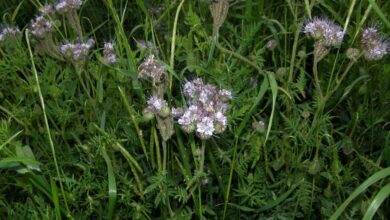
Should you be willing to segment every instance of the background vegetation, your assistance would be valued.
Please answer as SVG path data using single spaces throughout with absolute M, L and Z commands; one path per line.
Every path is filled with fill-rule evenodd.
M 78 12 L 85 38 L 92 37 L 96 43 L 80 78 L 87 84 L 87 92 L 83 88 L 72 64 L 37 53 L 35 40 L 31 39 L 32 60 L 24 32 L 44 2 L 36 0 L 0 1 L 1 23 L 18 25 L 23 32 L 12 45 L 2 45 L 0 51 L 0 215 L 5 219 L 54 219 L 58 218 L 93 219 L 328 219 L 356 188 L 372 175 L 390 166 L 390 60 L 389 56 L 377 61 L 358 60 L 341 82 L 339 78 L 350 62 L 345 54 L 348 48 L 359 48 L 362 28 L 375 24 L 386 34 L 390 31 L 389 18 L 390 2 L 386 1 L 262 0 L 230 1 L 229 11 L 220 29 L 216 28 L 209 7 L 212 2 L 192 0 L 154 1 L 86 0 Z M 201 141 L 197 136 L 183 132 L 176 123 L 175 133 L 167 143 L 167 165 L 165 171 L 161 166 L 163 156 L 162 143 L 155 121 L 145 122 L 141 115 L 151 91 L 151 84 L 138 79 L 138 66 L 153 50 L 157 50 L 159 59 L 167 65 L 171 84 L 165 97 L 172 106 L 186 106 L 181 87 L 186 81 L 198 77 L 221 88 L 231 89 L 234 98 L 229 102 L 227 131 L 206 141 Z M 320 99 L 313 75 L 313 55 L 314 41 L 301 32 L 306 20 L 315 17 L 327 17 L 348 30 L 340 48 L 332 48 L 328 55 L 318 63 L 319 81 L 325 94 L 336 89 L 326 101 Z M 342 213 L 342 219 L 361 219 L 378 193 L 387 186 L 389 180 L 383 172 L 381 178 L 372 180 L 373 184 L 351 202 Z M 118 61 L 108 66 L 102 62 L 102 49 L 104 41 L 114 41 Z M 62 16 L 55 34 L 58 44 L 77 36 Z M 389 215 L 389 200 L 385 200 L 375 213 L 377 219 L 384 219 Z M 199 149 L 204 142 L 206 150 L 204 172 L 199 172 Z M 138 46 L 143 41 L 150 41 L 155 48 L 143 50 Z M 271 50 L 266 47 L 270 39 L 277 46 Z

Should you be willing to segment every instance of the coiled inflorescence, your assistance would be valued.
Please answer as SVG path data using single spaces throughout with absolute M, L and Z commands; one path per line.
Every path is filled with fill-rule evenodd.
M 79 41 L 75 43 L 67 43 L 60 46 L 60 51 L 63 56 L 67 59 L 69 59 L 76 62 L 80 62 L 85 61 L 88 55 L 90 50 L 93 46 L 94 44 L 94 40 L 90 38 L 85 44 L 81 40 L 77 40 Z
M 103 53 L 106 64 L 112 64 L 116 62 L 116 56 L 114 46 L 114 44 L 109 42 L 107 42 L 104 44 L 104 48 Z
M 47 15 L 52 16 L 55 12 L 55 7 L 51 4 L 45 4 L 47 5 L 43 5 L 40 9 L 39 7 L 39 13 L 40 11 L 41 15 Z
M 53 22 L 42 15 L 37 17 L 33 21 L 31 25 L 31 34 L 38 38 L 42 38 L 46 37 L 49 33 L 51 33 L 54 27 L 54 23 Z
M 361 45 L 365 59 L 370 60 L 378 60 L 385 56 L 389 51 L 389 42 L 384 39 L 384 38 L 377 28 L 373 27 L 368 27 L 363 30 L 362 35 L 361 41 Z
M 336 24 L 332 21 L 327 19 L 321 18 L 315 18 L 307 22 L 304 27 L 304 33 L 313 38 L 316 40 L 320 41 L 326 46 L 336 46 L 334 47 L 340 46 L 343 40 L 345 33 L 340 26 Z
M 55 5 L 55 9 L 60 13 L 65 13 L 72 10 L 76 10 L 79 9 L 82 4 L 82 1 L 80 0 L 61 0 Z
M 1 43 L 6 40 L 8 39 L 12 39 L 16 38 L 16 37 L 20 32 L 19 28 L 18 27 L 8 26 L 6 27 L 4 27 L 0 32 L 0 43 Z
M 156 61 L 154 54 L 150 55 L 143 61 L 139 67 L 139 78 L 148 79 L 152 80 L 154 82 L 158 82 L 162 80 L 166 75 L 167 70 L 165 65 L 157 60 Z
M 179 123 L 184 131 L 188 133 L 195 131 L 198 136 L 202 139 L 209 139 L 212 135 L 221 133 L 227 128 L 227 118 L 225 114 L 227 110 L 227 106 L 226 101 L 232 98 L 231 91 L 223 89 L 219 90 L 215 86 L 203 83 L 201 79 L 197 78 L 184 84 L 184 93 L 187 98 L 189 98 L 189 106 L 183 114 L 178 120 Z

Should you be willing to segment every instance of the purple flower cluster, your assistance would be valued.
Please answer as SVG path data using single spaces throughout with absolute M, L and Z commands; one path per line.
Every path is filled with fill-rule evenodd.
M 44 15 L 41 15 L 37 17 L 33 21 L 31 25 L 31 32 L 35 37 L 39 38 L 43 38 L 54 29 L 54 24 L 51 20 L 47 19 Z
M 195 131 L 198 136 L 202 139 L 208 139 L 214 134 L 222 133 L 227 128 L 227 118 L 225 115 L 227 108 L 226 100 L 232 99 L 231 91 L 223 89 L 219 90 L 214 85 L 205 84 L 200 78 L 195 79 L 184 84 L 184 93 L 187 98 L 189 98 L 189 106 L 177 122 L 181 125 L 182 129 L 188 133 Z
M 369 27 L 364 29 L 362 33 L 361 44 L 363 51 L 364 57 L 368 60 L 378 60 L 385 56 L 389 51 L 389 42 L 384 39 L 382 35 L 377 28 L 373 27 Z
M 15 38 L 20 32 L 19 28 L 18 27 L 6 26 L 8 27 L 4 27 L 0 32 L 0 43 L 1 43 L 7 39 L 11 38 Z
M 340 26 L 336 24 L 332 21 L 327 19 L 321 18 L 315 18 L 306 23 L 304 29 L 304 33 L 313 38 L 320 41 L 326 46 L 340 46 L 344 37 L 345 33 Z
M 116 56 L 114 48 L 114 44 L 109 42 L 106 42 L 104 45 L 103 55 L 104 55 L 105 62 L 108 64 L 112 64 L 116 62 Z
M 72 10 L 76 10 L 79 9 L 82 4 L 82 1 L 80 0 L 61 0 L 55 5 L 55 9 L 60 13 L 65 13 Z
M 156 115 L 158 115 L 163 118 L 169 117 L 170 111 L 168 104 L 165 100 L 160 98 L 156 96 L 151 96 L 148 100 L 147 102 L 148 106 L 146 110 L 146 111 L 151 112 Z
M 51 4 L 47 4 L 43 6 L 39 9 L 39 11 L 41 14 L 42 15 L 50 15 L 54 14 L 55 10 L 54 6 Z
M 155 82 L 157 81 L 161 81 L 166 75 L 167 70 L 165 65 L 155 59 L 155 58 L 154 54 L 150 55 L 143 61 L 139 67 L 139 78 L 148 79 L 150 79 Z
M 79 41 L 75 43 L 70 43 L 62 44 L 60 47 L 60 51 L 62 55 L 66 58 L 76 62 L 83 61 L 88 57 L 89 51 L 93 46 L 95 41 L 91 38 L 85 43 L 84 44 L 81 40 L 77 40 Z

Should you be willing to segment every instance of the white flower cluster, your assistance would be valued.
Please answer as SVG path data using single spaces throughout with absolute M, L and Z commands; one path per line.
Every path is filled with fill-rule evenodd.
M 343 40 L 345 33 L 340 26 L 336 24 L 332 21 L 327 19 L 321 18 L 315 18 L 310 21 L 307 22 L 304 27 L 304 33 L 313 38 L 316 40 L 320 40 L 321 41 L 327 46 L 340 46 Z
M 86 59 L 89 53 L 89 50 L 93 47 L 94 43 L 94 41 L 91 37 L 86 43 L 84 43 L 80 40 L 79 39 L 77 43 L 70 43 L 62 44 L 60 47 L 60 51 L 62 55 L 66 58 L 76 62 L 83 61 Z
M 76 10 L 79 9 L 82 4 L 82 1 L 80 0 L 61 0 L 55 5 L 55 9 L 60 13 L 65 13 L 72 10 Z
M 232 99 L 231 91 L 223 89 L 219 91 L 214 85 L 205 84 L 200 78 L 195 79 L 184 84 L 184 93 L 187 98 L 189 98 L 189 106 L 183 114 L 178 120 L 179 123 L 184 131 L 188 133 L 195 131 L 198 136 L 202 139 L 209 139 L 212 135 L 221 133 L 227 128 L 227 118 L 225 115 L 227 107 L 226 101 Z
M 18 27 L 6 26 L 8 27 L 4 27 L 0 32 L 0 43 L 1 43 L 7 39 L 10 38 L 15 38 L 20 32 L 20 31 Z
M 167 70 L 164 64 L 163 64 L 154 58 L 156 57 L 152 54 L 151 54 L 140 64 L 139 69 L 139 78 L 148 79 L 148 78 L 152 80 L 153 81 L 161 81 L 166 75 Z
M 112 64 L 116 62 L 116 56 L 114 48 L 114 44 L 109 42 L 106 42 L 104 45 L 103 55 L 104 55 L 105 60 L 107 64 Z
M 51 20 L 47 19 L 44 15 L 41 15 L 37 17 L 33 21 L 31 25 L 31 31 L 32 35 L 39 38 L 43 38 L 54 29 L 54 24 Z
M 384 39 L 382 35 L 377 28 L 373 27 L 369 27 L 369 28 L 364 29 L 362 33 L 361 45 L 363 50 L 364 56 L 367 60 L 378 60 L 385 56 L 389 51 L 389 42 Z

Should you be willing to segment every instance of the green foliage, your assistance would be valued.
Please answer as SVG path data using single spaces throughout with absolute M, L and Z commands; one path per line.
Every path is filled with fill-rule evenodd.
M 38 7 L 46 1 L 0 1 L 0 10 L 3 24 L 18 25 L 23 32 L 10 43 L 0 45 L 0 207 L 0 216 L 5 219 L 283 219 L 372 219 L 386 219 L 390 212 L 388 167 L 390 163 L 390 56 L 373 62 L 359 58 L 357 62 L 348 59 L 346 52 L 348 48 L 360 48 L 361 29 L 375 23 L 388 37 L 390 1 L 266 1 L 261 0 L 229 1 L 229 12 L 218 33 L 213 33 L 213 18 L 210 12 L 211 1 L 185 1 L 179 11 L 180 1 L 121 1 L 117 0 L 85 1 L 78 13 L 85 40 L 90 36 L 97 42 L 80 70 L 67 61 L 50 57 L 40 52 L 37 39 L 25 38 L 24 31 L 31 28 L 29 20 L 35 17 Z M 171 107 L 187 106 L 183 93 L 183 83 L 196 77 L 221 88 L 231 89 L 233 96 L 228 109 L 228 126 L 225 132 L 205 141 L 184 132 L 175 124 L 175 134 L 166 142 L 160 135 L 156 121 L 147 122 L 141 117 L 151 90 L 151 83 L 138 79 L 138 66 L 151 52 L 167 66 L 170 81 L 165 97 Z M 320 62 L 314 63 L 314 41 L 302 33 L 304 23 L 310 17 L 327 17 L 342 26 L 347 25 L 347 33 L 340 48 L 332 48 Z M 64 16 L 56 20 L 57 27 L 52 34 L 56 44 L 77 39 L 68 19 Z M 104 62 L 102 53 L 104 41 L 115 41 L 117 62 L 109 65 Z M 272 49 L 266 46 L 271 39 L 277 45 Z M 148 42 L 153 48 L 138 47 L 143 42 Z M 202 161 L 201 147 L 205 146 L 205 154 Z M 31 58 L 28 43 L 31 42 Z

